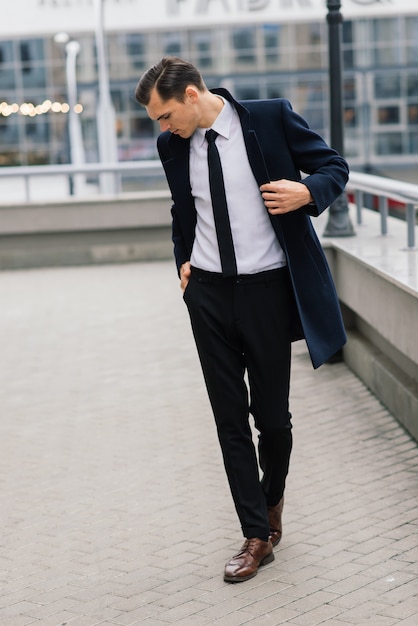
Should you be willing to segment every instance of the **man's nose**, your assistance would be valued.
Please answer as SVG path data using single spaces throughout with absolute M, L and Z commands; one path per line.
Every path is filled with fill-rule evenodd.
M 170 123 L 166 120 L 160 120 L 159 123 L 161 132 L 163 132 L 169 129 L 170 127 Z

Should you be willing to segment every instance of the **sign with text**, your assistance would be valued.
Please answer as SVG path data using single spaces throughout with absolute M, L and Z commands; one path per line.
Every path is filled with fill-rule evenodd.
M 309 21 L 325 20 L 328 11 L 326 0 L 151 0 L 102 0 L 104 9 L 104 28 L 109 31 L 141 31 L 157 29 L 174 29 L 191 27 L 208 28 L 223 25 L 240 25 L 260 23 L 285 23 L 293 21 Z M 7 15 L 0 22 L 0 37 L 46 35 L 64 31 L 71 33 L 95 31 L 95 3 L 99 0 L 12 0 L 7 7 Z M 418 0 L 341 0 L 341 9 L 344 19 L 360 17 L 377 17 L 405 15 L 418 15 Z

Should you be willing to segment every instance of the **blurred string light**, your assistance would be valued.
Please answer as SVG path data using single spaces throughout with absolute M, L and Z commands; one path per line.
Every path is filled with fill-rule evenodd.
M 30 117 L 33 117 L 51 112 L 54 113 L 69 113 L 70 107 L 68 103 L 53 102 L 49 100 L 45 100 L 42 104 L 37 105 L 25 102 L 21 104 L 14 103 L 10 104 L 6 102 L 0 102 L 0 115 L 7 117 L 13 114 L 18 114 Z M 78 103 L 72 108 L 76 114 L 81 114 L 83 110 L 83 106 Z

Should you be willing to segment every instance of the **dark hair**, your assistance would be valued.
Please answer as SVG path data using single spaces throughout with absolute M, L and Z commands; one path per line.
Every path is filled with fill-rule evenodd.
M 138 102 L 145 106 L 149 103 L 151 92 L 155 86 L 157 92 L 164 102 L 173 98 L 181 102 L 184 102 L 185 92 L 188 85 L 193 85 L 201 91 L 204 91 L 205 85 L 200 73 L 194 65 L 178 57 L 172 56 L 168 56 L 163 58 L 146 72 L 141 78 L 135 90 L 135 97 Z

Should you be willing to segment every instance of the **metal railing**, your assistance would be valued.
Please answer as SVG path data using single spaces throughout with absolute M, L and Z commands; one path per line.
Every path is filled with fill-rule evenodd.
M 86 163 L 78 165 L 69 164 L 49 165 L 28 166 L 8 167 L 0 168 L 0 183 L 2 179 L 23 179 L 24 185 L 24 201 L 30 204 L 33 200 L 33 194 L 31 190 L 31 180 L 36 178 L 67 177 L 67 189 L 72 190 L 72 179 L 79 175 L 91 178 L 97 177 L 98 194 L 101 188 L 100 180 L 103 175 L 112 177 L 111 187 L 116 195 L 123 193 L 121 182 L 122 177 L 128 175 L 145 175 L 153 177 L 163 177 L 163 170 L 159 160 L 142 160 L 140 161 L 126 161 L 106 164 L 102 163 Z M 81 194 L 73 197 L 82 200 L 83 198 L 82 192 Z M 107 190 L 110 185 L 106 185 Z M 3 203 L 0 197 L 0 203 Z
M 353 193 L 356 207 L 357 223 L 362 224 L 362 212 L 364 209 L 364 194 L 370 194 L 378 199 L 378 208 L 380 215 L 381 234 L 385 236 L 388 232 L 388 224 L 389 204 L 391 200 L 405 205 L 405 219 L 407 226 L 407 249 L 411 250 L 415 248 L 416 217 L 418 205 L 418 185 L 413 184 L 393 179 L 357 172 L 351 172 L 347 187 L 347 191 Z
M 31 179 L 38 177 L 65 176 L 68 180 L 68 188 L 71 189 L 71 177 L 81 174 L 87 177 L 97 177 L 98 185 L 97 193 L 100 193 L 100 176 L 107 175 L 113 177 L 113 187 L 116 195 L 123 195 L 121 181 L 123 176 L 144 178 L 156 180 L 164 179 L 162 167 L 159 160 L 142 160 L 119 162 L 111 164 L 89 163 L 78 166 L 68 164 L 45 166 L 26 166 L 0 168 L 0 182 L 4 179 L 23 179 L 25 192 L 25 203 L 31 203 Z M 378 209 L 380 214 L 381 234 L 386 235 L 388 231 L 388 219 L 390 201 L 402 203 L 405 207 L 405 217 L 407 228 L 407 249 L 415 249 L 416 218 L 418 203 L 418 185 L 373 175 L 357 172 L 351 172 L 346 191 L 353 194 L 356 207 L 357 223 L 362 224 L 362 212 L 364 208 L 364 194 L 369 194 L 378 199 Z M 73 198 L 83 200 L 81 195 Z

